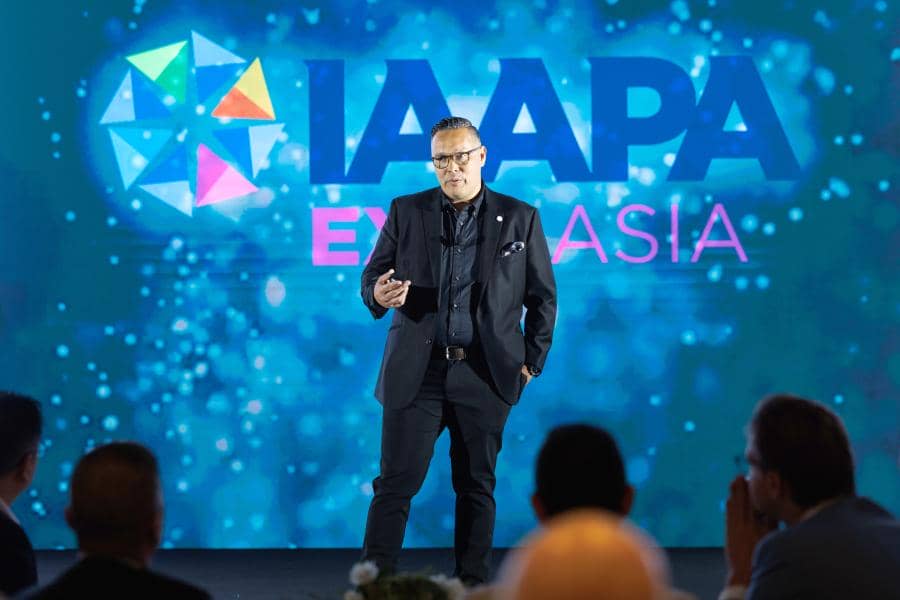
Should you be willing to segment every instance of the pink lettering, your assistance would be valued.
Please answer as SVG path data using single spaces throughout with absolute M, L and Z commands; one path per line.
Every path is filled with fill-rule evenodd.
M 330 229 L 330 223 L 354 223 L 359 220 L 360 212 L 358 207 L 346 208 L 326 208 L 312 208 L 312 260 L 314 266 L 342 266 L 359 265 L 359 255 L 358 251 L 336 250 L 331 250 L 331 244 L 347 244 L 356 242 L 356 231 L 352 229 Z
M 583 205 L 579 204 L 574 209 L 552 258 L 552 264 L 558 264 L 565 249 L 582 249 L 593 248 L 603 264 L 608 262 L 606 254 L 587 216 Z M 576 221 L 580 219 L 584 226 L 591 241 L 571 241 L 570 237 Z
M 649 206 L 641 204 L 634 204 L 623 207 L 619 212 L 617 216 L 617 224 L 620 230 L 627 235 L 639 238 L 647 241 L 650 247 L 648 253 L 639 257 L 634 257 L 619 249 L 615 252 L 615 256 L 626 262 L 633 263 L 643 263 L 648 262 L 656 256 L 658 251 L 658 243 L 654 236 L 646 232 L 634 229 L 627 225 L 625 221 L 626 216 L 632 212 L 640 212 L 651 216 L 655 214 L 654 209 Z
M 697 262 L 704 249 L 708 247 L 713 248 L 734 248 L 741 262 L 747 262 L 748 260 L 740 242 L 724 207 L 721 203 L 716 203 L 714 207 L 700 238 L 695 247 L 695 250 L 691 258 L 692 263 Z M 718 215 L 724 226 L 729 237 L 727 240 L 710 240 L 709 236 Z

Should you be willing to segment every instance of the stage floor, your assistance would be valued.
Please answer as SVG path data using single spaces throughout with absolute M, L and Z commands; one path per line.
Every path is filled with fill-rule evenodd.
M 217 599 L 318 599 L 340 599 L 349 585 L 347 578 L 349 569 L 359 556 L 359 549 L 322 549 L 188 550 L 159 550 L 154 559 L 153 567 L 164 573 L 190 581 L 205 588 Z M 698 595 L 701 600 L 715 599 L 724 580 L 725 566 L 721 548 L 668 549 L 675 586 Z M 427 570 L 448 574 L 453 570 L 453 549 L 410 549 L 403 552 L 400 567 L 405 570 Z M 45 584 L 75 561 L 75 551 L 37 551 L 39 581 Z M 499 548 L 494 555 L 495 565 L 499 565 L 506 551 Z

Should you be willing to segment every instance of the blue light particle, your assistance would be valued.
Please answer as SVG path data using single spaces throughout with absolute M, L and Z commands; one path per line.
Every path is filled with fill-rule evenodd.
M 87 415 L 81 415 L 79 419 L 80 424 L 83 425 L 88 425 L 90 422 L 90 417 Z
M 111 389 L 107 384 L 103 384 L 98 386 L 96 390 L 96 394 L 99 398 L 104 399 L 108 398 L 111 394 Z
M 62 399 L 60 395 L 58 394 L 53 394 L 51 397 L 51 402 L 54 406 L 58 406 L 62 404 Z
M 86 366 L 87 369 L 92 372 L 96 370 L 96 362 L 95 364 L 92 360 L 91 362 L 88 362 Z
M 878 184 L 878 187 L 879 191 L 884 192 L 888 191 L 890 187 L 890 185 L 889 181 L 885 180 L 880 180 Z
M 896 47 L 892 49 L 890 56 L 892 62 L 900 61 L 900 47 Z
M 847 198 L 850 194 L 850 188 L 848 184 L 843 180 L 834 176 L 829 179 L 829 189 L 840 197 L 843 198 Z
M 47 121 L 49 121 L 51 117 L 51 113 L 48 111 L 42 111 L 41 116 L 42 120 Z
M 763 290 L 768 288 L 770 284 L 770 280 L 768 276 L 764 275 L 758 275 L 755 280 L 757 288 Z
M 137 337 L 132 333 L 128 333 L 124 338 L 124 340 L 125 344 L 131 346 L 135 345 L 137 341 Z
M 797 222 L 803 219 L 803 212 L 801 208 L 797 207 L 792 207 L 789 211 L 788 215 L 790 220 L 794 222 Z
M 839 405 L 844 403 L 844 399 L 843 395 L 839 394 L 834 395 L 834 400 L 835 404 L 839 404 Z
M 850 138 L 851 143 L 855 146 L 857 146 L 861 145 L 864 139 L 864 136 L 860 133 L 853 133 Z
M 825 67 L 819 66 L 814 69 L 813 73 L 815 81 L 821 92 L 825 95 L 830 95 L 833 91 L 835 84 L 835 77 L 832 71 Z
M 53 158 L 59 160 L 57 159 L 61 158 L 61 153 L 58 151 L 53 151 L 51 155 Z
M 109 263 L 114 266 L 118 265 L 120 261 L 119 257 L 116 255 L 111 255 L 109 258 Z
M 650 396 L 649 402 L 651 406 L 657 407 L 661 405 L 662 401 L 661 396 L 657 395 L 659 394 L 655 394 Z
M 106 222 L 108 227 L 114 227 L 117 223 L 117 219 L 113 216 L 109 216 L 111 217 L 108 217 Z
M 743 230 L 749 233 L 754 232 L 758 228 L 759 222 L 758 218 L 752 214 L 746 214 L 741 220 L 741 226 Z
M 753 45 L 753 40 L 750 38 L 744 38 L 742 41 L 743 47 L 746 49 L 750 49 Z
M 762 230 L 765 235 L 769 236 L 773 235 L 776 231 L 776 227 L 774 223 L 769 222 L 769 223 L 764 224 Z
M 737 290 L 742 291 L 746 290 L 749 284 L 748 278 L 744 276 L 740 276 L 735 279 L 735 286 Z
M 836 135 L 834 138 L 834 144 L 839 146 L 843 145 L 844 141 L 844 137 L 841 135 Z
M 78 87 L 76 90 L 76 95 L 78 98 L 82 98 L 86 97 L 87 94 L 86 90 L 82 87 Z
M 61 140 L 61 135 L 57 132 L 52 132 L 50 138 L 52 143 L 59 143 Z
M 684 422 L 684 431 L 689 432 L 693 432 L 696 430 L 696 426 L 694 422 L 690 420 Z
M 111 432 L 116 430 L 119 425 L 119 421 L 117 417 L 113 415 L 107 415 L 103 420 L 102 424 L 104 429 Z
M 61 358 L 66 358 L 69 354 L 69 347 L 63 344 L 57 345 L 56 352 L 57 356 Z
M 111 336 L 115 334 L 115 329 L 112 325 L 108 325 L 104 327 L 104 334 L 108 336 Z
M 668 30 L 671 35 L 679 35 L 682 28 L 680 23 L 676 22 L 671 22 L 668 27 Z
M 70 210 L 65 213 L 65 217 L 66 221 L 70 222 L 74 222 L 76 219 L 76 214 L 74 211 Z
M 65 312 L 66 308 L 66 304 L 63 302 L 59 302 L 57 305 L 57 307 L 58 311 L 63 312 Z
M 692 330 L 689 329 L 682 332 L 681 337 L 681 341 L 684 345 L 689 346 L 694 346 L 697 340 L 696 337 L 696 333 Z
M 717 282 L 721 280 L 723 270 L 720 264 L 716 263 L 710 267 L 707 273 L 707 279 L 711 282 Z
M 699 28 L 702 32 L 707 33 L 712 30 L 712 22 L 708 19 L 702 19 L 699 24 Z
M 844 93 L 849 96 L 850 94 L 851 96 L 854 90 L 853 86 L 849 84 L 848 84 L 844 86 Z
M 822 201 L 829 201 L 831 198 L 831 194 L 830 190 L 825 189 L 820 192 L 820 197 Z

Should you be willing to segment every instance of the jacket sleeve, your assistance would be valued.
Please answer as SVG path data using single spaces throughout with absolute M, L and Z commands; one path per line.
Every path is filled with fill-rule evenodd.
M 374 298 L 374 287 L 378 278 L 389 269 L 395 267 L 398 230 L 397 202 L 395 198 L 391 204 L 388 216 L 380 233 L 368 264 L 364 268 L 361 278 L 361 295 L 364 303 L 375 319 L 380 319 L 387 313 L 388 309 L 378 304 Z
M 557 306 L 557 291 L 547 242 L 543 231 L 539 214 L 536 208 L 533 212 L 527 241 L 525 297 L 524 304 L 526 311 L 524 321 L 525 363 L 542 369 L 551 345 L 556 320 Z

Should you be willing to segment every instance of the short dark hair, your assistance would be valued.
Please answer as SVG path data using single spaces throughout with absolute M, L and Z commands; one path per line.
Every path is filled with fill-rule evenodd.
M 482 142 L 477 128 L 466 118 L 454 116 L 449 117 L 446 117 L 437 122 L 431 129 L 431 138 L 433 138 L 438 132 L 446 130 L 465 128 L 469 129 L 474 135 L 479 143 Z
M 604 429 L 586 424 L 571 424 L 557 427 L 549 433 L 539 452 L 536 465 L 536 493 L 548 517 L 577 508 L 601 508 L 620 514 L 627 485 L 622 457 L 613 437 Z
M 74 470 L 71 481 L 71 524 L 82 545 L 86 541 L 102 541 L 133 542 L 140 539 L 148 524 L 162 509 L 158 465 L 156 458 L 147 448 L 135 442 L 115 442 L 98 447 L 81 458 Z
M 848 435 L 839 417 L 820 403 L 794 396 L 781 394 L 765 398 L 756 407 L 748 430 L 760 460 L 760 468 L 777 472 L 785 482 L 793 500 L 799 507 L 808 508 L 826 500 L 855 493 L 854 466 Z
M 0 476 L 5 476 L 14 470 L 29 453 L 37 451 L 42 432 L 42 419 L 41 406 L 39 402 L 27 396 L 10 392 L 0 391 Z

